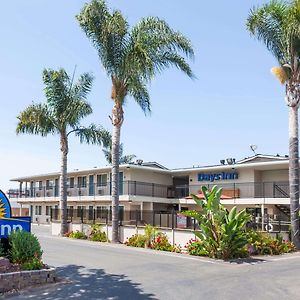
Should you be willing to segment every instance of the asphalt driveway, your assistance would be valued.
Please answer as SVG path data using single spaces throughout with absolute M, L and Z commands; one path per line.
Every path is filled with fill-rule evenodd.
M 33 226 L 33 230 L 38 236 L 44 250 L 44 260 L 47 264 L 58 267 L 58 275 L 63 278 L 63 282 L 22 291 L 19 295 L 10 296 L 10 299 L 136 299 L 218 299 L 223 300 L 246 299 L 300 299 L 300 286 L 298 280 L 300 276 L 300 253 L 276 257 L 268 257 L 264 260 L 257 260 L 235 263 L 226 263 L 203 258 L 195 258 L 185 255 L 179 255 L 148 250 L 131 248 L 120 245 L 101 244 L 92 242 L 53 237 L 49 234 L 50 228 L 45 226 Z

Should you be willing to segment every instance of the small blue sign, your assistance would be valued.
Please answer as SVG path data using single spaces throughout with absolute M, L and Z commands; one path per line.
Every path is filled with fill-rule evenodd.
M 11 207 L 8 199 L 4 193 L 0 190 L 0 238 L 6 238 L 10 235 L 12 231 L 16 230 L 23 230 L 29 232 L 31 231 L 31 217 L 15 217 L 11 216 Z

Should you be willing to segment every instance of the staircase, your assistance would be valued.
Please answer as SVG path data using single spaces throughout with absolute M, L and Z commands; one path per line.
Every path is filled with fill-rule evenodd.
M 290 207 L 291 206 L 282 204 L 278 204 L 276 205 L 275 206 L 275 207 L 290 219 Z

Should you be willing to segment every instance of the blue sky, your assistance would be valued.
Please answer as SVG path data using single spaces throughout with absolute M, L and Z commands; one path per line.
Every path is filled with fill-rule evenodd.
M 139 107 L 129 97 L 125 109 L 125 120 L 122 132 L 122 140 L 127 154 L 133 153 L 145 161 L 156 161 L 171 168 L 218 163 L 220 159 L 231 157 L 238 159 L 251 155 L 249 144 L 258 144 L 258 152 L 266 154 L 288 154 L 288 115 L 284 100 L 284 90 L 270 73 L 270 68 L 276 64 L 275 60 L 262 44 L 250 37 L 244 25 L 250 8 L 266 2 L 257 0 L 233 1 L 182 1 L 177 0 L 151 1 L 132 0 L 128 1 L 108 0 L 109 7 L 121 9 L 132 25 L 144 16 L 155 15 L 164 19 L 175 29 L 179 30 L 192 40 L 195 51 L 195 60 L 191 65 L 198 79 L 191 80 L 175 69 L 171 69 L 156 78 L 149 87 L 153 111 L 151 117 L 145 117 Z M 94 113 L 85 123 L 96 122 L 111 130 L 111 126 L 108 116 L 111 111 L 110 89 L 111 85 L 100 64 L 96 52 L 78 25 L 75 16 L 86 1 L 52 0 L 14 0 L 1 3 L 0 32 L 1 41 L 0 56 L 1 117 L 0 122 L 0 155 L 1 159 L 0 188 L 6 190 L 13 185 L 8 179 L 20 176 L 55 171 L 59 170 L 60 156 L 58 136 L 44 137 L 23 135 L 16 136 L 15 129 L 19 112 L 32 102 L 45 102 L 41 73 L 44 68 L 65 68 L 70 74 L 77 64 L 77 75 L 84 72 L 92 72 L 95 77 L 94 85 L 88 101 L 93 105 Z M 77 140 L 72 138 L 70 142 L 69 170 L 106 165 L 105 159 L 99 147 L 80 145 Z

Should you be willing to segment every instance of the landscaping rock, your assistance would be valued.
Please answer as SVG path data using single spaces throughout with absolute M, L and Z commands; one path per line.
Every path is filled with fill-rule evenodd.
M 0 257 L 0 272 L 4 272 L 10 268 L 11 266 L 11 265 L 8 259 L 3 257 Z

